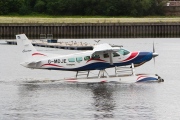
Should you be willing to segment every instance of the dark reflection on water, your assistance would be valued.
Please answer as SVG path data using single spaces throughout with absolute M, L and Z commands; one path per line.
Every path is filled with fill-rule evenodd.
M 61 101 L 63 99 L 66 101 L 64 104 L 71 102 L 72 106 L 74 101 L 79 101 L 79 105 L 83 104 L 87 104 L 88 109 L 90 109 L 90 118 L 94 117 L 95 119 L 99 119 L 114 118 L 114 114 L 113 111 L 115 110 L 116 104 L 113 98 L 114 86 L 117 86 L 114 84 L 79 84 L 73 83 L 73 84 L 53 82 L 49 81 L 48 83 L 44 83 L 36 81 L 33 81 L 29 82 L 25 82 L 19 85 L 19 98 L 21 102 L 17 108 L 18 111 L 31 111 L 29 115 L 30 116 L 37 115 L 35 114 L 42 115 L 44 114 L 40 113 L 39 112 L 39 108 L 44 107 L 40 105 L 42 104 L 47 106 L 45 107 L 49 106 L 46 102 L 45 104 L 42 100 L 49 99 L 49 97 L 53 97 L 57 100 Z M 80 90 L 79 96 L 78 98 L 71 96 L 70 95 L 71 99 L 69 99 L 69 93 L 66 91 L 73 92 L 74 95 L 77 94 Z M 81 101 L 81 97 L 86 97 L 88 96 L 89 97 L 88 101 Z M 46 91 L 51 91 L 51 95 L 47 94 L 49 93 L 47 92 L 46 96 L 42 95 Z M 59 113 L 55 114 L 57 116 L 62 117 L 61 112 L 63 111 L 59 110 Z M 52 92 L 56 91 L 58 99 L 53 95 L 54 93 Z M 23 118 L 23 114 L 21 114 L 17 115 L 21 118 Z M 61 95 L 63 94 L 67 94 L 66 98 L 61 98 L 65 95 Z M 55 107 L 54 105 L 49 107 L 50 110 L 51 108 L 51 107 Z M 57 101 L 56 106 L 59 106 Z M 47 112 L 44 116 L 48 115 L 48 113 Z M 82 108 L 76 108 L 77 110 Z M 83 119 L 83 116 L 79 117 Z M 58 90 L 61 94 L 57 92 Z M 85 94 L 82 95 L 81 92 Z M 52 105 L 52 103 L 48 103 L 51 105 Z M 91 103 L 89 107 L 88 104 Z M 58 109 L 56 108 L 52 108 L 53 109 Z M 73 106 L 77 107 L 76 105 Z M 64 91 L 64 93 L 61 92 Z M 62 103 L 63 102 L 59 103 L 62 104 Z
M 35 84 L 25 84 L 23 88 L 23 90 L 21 90 L 20 89 L 21 93 L 27 92 L 25 93 L 30 92 L 37 91 L 40 86 Z M 26 95 L 27 95 L 28 94 L 26 94 Z
M 94 106 L 96 111 L 97 111 L 94 115 L 94 117 L 99 119 L 106 118 L 112 118 L 114 117 L 113 110 L 114 110 L 116 105 L 114 100 L 113 99 L 113 93 L 114 89 L 112 88 L 113 87 L 106 84 L 100 84 L 94 87 L 91 87 L 92 92 L 94 96 L 93 95 L 94 101 L 93 106 Z
M 37 116 L 41 118 L 47 118 L 55 116 L 56 119 L 58 117 L 64 119 L 70 118 L 79 119 L 83 119 L 86 115 L 86 118 L 90 118 L 94 117 L 94 119 L 115 119 L 120 118 L 124 119 L 128 118 L 137 119 L 156 119 L 156 114 L 154 105 L 156 101 L 154 101 L 154 88 L 148 84 L 157 85 L 160 83 L 147 83 L 125 84 L 114 84 L 110 83 L 96 84 L 83 84 L 56 82 L 50 82 L 52 81 L 44 82 L 32 81 L 30 82 L 24 82 L 18 86 L 19 92 L 19 101 L 16 107 L 16 111 L 20 114 L 16 114 L 15 116 L 22 119 L 27 117 L 34 118 L 33 116 Z M 86 109 L 88 109 L 90 113 L 86 113 Z M 148 95 L 149 92 L 152 95 Z M 64 115 L 65 110 L 66 114 Z

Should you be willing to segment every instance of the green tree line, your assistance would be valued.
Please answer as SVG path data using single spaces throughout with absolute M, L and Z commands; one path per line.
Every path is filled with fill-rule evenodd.
M 163 12 L 162 6 L 163 6 L 162 1 L 164 0 L 0 0 L 0 15 L 9 15 L 13 14 L 24 15 L 36 14 L 59 15 L 79 15 L 94 16 L 98 15 L 103 16 L 140 16 L 157 15 L 161 15 Z

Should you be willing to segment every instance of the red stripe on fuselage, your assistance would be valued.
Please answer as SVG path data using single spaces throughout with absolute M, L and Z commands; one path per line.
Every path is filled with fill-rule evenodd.
M 122 61 L 125 62 L 133 59 L 136 58 L 139 53 L 140 52 L 132 52 L 131 55 L 126 59 Z
M 32 56 L 39 55 L 46 56 L 46 55 L 39 53 L 33 53 Z
M 44 64 L 40 67 L 45 66 L 49 66 L 58 67 L 62 67 L 64 66 L 60 66 L 55 64 Z

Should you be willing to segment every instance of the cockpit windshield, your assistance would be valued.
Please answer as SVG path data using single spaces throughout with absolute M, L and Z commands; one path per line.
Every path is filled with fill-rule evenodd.
M 117 52 L 122 55 L 126 55 L 130 53 L 130 52 L 124 49 L 121 49 Z

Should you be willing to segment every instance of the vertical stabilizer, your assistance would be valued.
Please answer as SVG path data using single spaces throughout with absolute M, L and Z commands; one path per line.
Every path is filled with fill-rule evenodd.
M 19 48 L 20 49 L 22 54 L 23 54 L 23 60 L 25 61 L 29 61 L 33 60 L 32 54 L 37 52 L 37 51 L 34 47 L 31 42 L 26 36 L 25 34 L 18 34 L 20 35 L 16 35 L 17 44 Z

